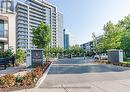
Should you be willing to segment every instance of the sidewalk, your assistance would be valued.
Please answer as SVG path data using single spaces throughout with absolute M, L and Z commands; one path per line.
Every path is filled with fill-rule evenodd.
M 39 88 L 35 89 L 36 88 L 32 89 L 26 89 L 18 91 L 11 91 L 14 92 L 67 92 L 63 89 L 65 88 L 59 89 L 37 89 Z
M 21 74 L 25 74 L 26 72 L 31 70 L 32 69 L 27 69 L 25 66 L 25 64 L 20 65 L 22 66 L 16 67 L 8 67 L 4 70 L 0 70 L 0 77 L 5 75 L 8 74 L 16 74 L 16 75 L 20 73 Z
M 17 91 L 11 91 L 14 92 L 130 92 L 129 89 L 130 91 L 130 79 L 128 80 L 124 80 L 108 81 L 97 82 L 89 83 L 83 83 L 68 85 L 64 85 L 64 87 L 58 88 L 52 88 L 54 87 L 50 88 L 39 88 L 29 89 Z M 87 85 L 88 86 L 87 88 L 83 87 Z

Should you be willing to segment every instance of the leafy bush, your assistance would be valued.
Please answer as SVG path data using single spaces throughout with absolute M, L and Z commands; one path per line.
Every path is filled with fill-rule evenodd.
M 20 64 L 24 63 L 24 60 L 26 56 L 25 50 L 24 52 L 22 49 L 17 49 L 16 52 L 16 63 L 15 61 L 16 65 L 20 65 Z
M 124 62 L 125 61 L 127 61 L 127 56 L 125 54 L 123 57 Z
M 18 75 L 16 78 L 16 82 L 23 82 L 21 81 L 25 78 L 22 76 Z
M 4 57 L 11 57 L 13 54 L 12 50 L 9 49 L 4 52 Z
M 3 58 L 4 56 L 4 52 L 2 51 L 0 51 L 0 58 Z
M 25 79 L 26 80 L 23 80 L 24 85 L 28 85 L 27 86 L 32 84 L 33 82 L 34 84 L 34 79 L 33 81 L 34 78 L 32 74 L 32 72 L 30 72 L 26 74 Z
M 5 51 L 0 51 L 0 58 L 6 57 L 10 57 L 13 56 L 13 53 L 11 49 L 9 49 Z
M 31 85 L 34 83 L 42 76 L 43 72 L 41 67 L 38 67 L 36 68 L 30 72 L 28 73 L 24 76 L 26 78 L 22 81 L 22 85 L 26 86 Z
M 4 77 L 0 77 L 0 88 L 3 84 L 4 86 Z
M 0 86 L 4 88 L 6 88 L 14 86 L 16 82 L 15 81 L 15 76 L 12 74 L 8 74 L 2 77 L 0 77 Z

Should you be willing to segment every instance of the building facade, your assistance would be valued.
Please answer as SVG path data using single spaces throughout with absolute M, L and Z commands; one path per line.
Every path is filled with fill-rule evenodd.
M 80 45 L 80 47 L 86 51 L 87 52 L 93 52 L 93 41 L 91 41 Z
M 58 47 L 64 48 L 64 35 L 63 31 L 64 29 L 64 25 L 63 14 L 60 12 L 57 13 L 58 25 Z
M 95 52 L 94 49 L 94 43 L 95 42 L 91 41 L 80 45 L 80 47 L 86 51 L 87 52 Z M 98 36 L 96 38 L 97 43 L 96 41 L 97 45 L 98 44 L 102 37 L 102 35 Z
M 4 51 L 10 49 L 15 53 L 16 51 L 16 20 L 15 22 L 16 18 L 16 13 L 14 11 L 14 0 L 0 0 L 0 51 Z
M 14 6 L 15 0 L 0 0 L 0 7 L 1 13 L 13 13 L 14 11 Z
M 17 14 L 16 19 L 16 24 L 17 40 L 17 48 L 21 48 L 26 50 L 29 49 L 34 49 L 37 47 L 32 44 L 32 36 L 33 38 L 32 32 L 32 28 L 34 28 L 38 26 L 41 22 L 43 22 L 48 25 L 51 29 L 51 41 L 50 46 L 53 47 L 57 47 L 58 45 L 58 40 L 57 23 L 57 14 L 56 16 L 57 12 L 57 7 L 52 4 L 51 4 L 44 0 L 27 0 L 24 2 L 17 2 L 16 9 Z
M 64 28 L 64 49 L 70 48 L 69 47 L 69 34 L 66 34 L 66 30 Z
M 11 49 L 15 54 L 16 50 L 16 24 L 15 20 L 16 18 L 16 14 L 9 14 L 3 13 L 5 14 L 1 13 L 0 14 L 0 51 L 5 51 L 3 50 Z

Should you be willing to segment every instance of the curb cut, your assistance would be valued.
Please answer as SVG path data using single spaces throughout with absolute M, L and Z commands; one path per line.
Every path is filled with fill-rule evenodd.
M 42 76 L 38 81 L 36 84 L 37 85 L 33 88 L 39 88 L 42 83 L 45 79 L 52 65 L 52 63 L 51 63 L 47 70 L 46 70 Z

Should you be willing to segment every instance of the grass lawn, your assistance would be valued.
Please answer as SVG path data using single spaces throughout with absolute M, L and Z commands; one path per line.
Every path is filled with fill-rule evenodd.
M 130 61 L 125 61 L 122 63 L 130 64 Z

